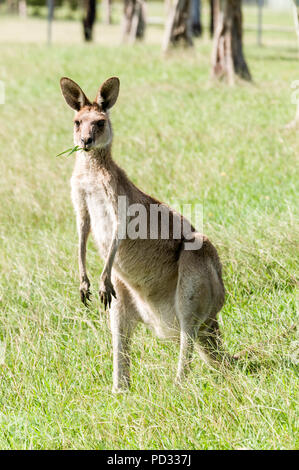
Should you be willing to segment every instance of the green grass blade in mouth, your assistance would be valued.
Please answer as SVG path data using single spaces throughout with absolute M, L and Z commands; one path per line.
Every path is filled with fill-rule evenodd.
M 70 148 L 56 155 L 56 157 L 57 157 L 67 154 L 66 156 L 68 157 L 69 156 L 75 152 L 79 150 L 82 150 L 82 148 L 78 146 L 74 146 L 76 147 Z

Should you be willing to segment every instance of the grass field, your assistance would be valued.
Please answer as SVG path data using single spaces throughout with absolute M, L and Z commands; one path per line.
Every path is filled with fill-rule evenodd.
M 44 45 L 9 42 L 1 44 L 0 79 L 6 83 L 6 103 L 0 106 L 1 125 L 0 192 L 0 360 L 0 449 L 7 449 L 123 449 L 239 449 L 298 449 L 298 337 L 288 329 L 296 322 L 295 280 L 297 271 L 298 241 L 296 202 L 298 191 L 298 134 L 283 127 L 294 117 L 295 107 L 291 103 L 291 82 L 299 79 L 296 36 L 289 46 L 274 45 L 259 49 L 252 42 L 245 51 L 255 82 L 251 84 L 239 84 L 233 88 L 211 82 L 209 77 L 210 47 L 208 40 L 197 41 L 194 52 L 178 51 L 163 60 L 158 44 L 128 47 L 58 44 L 50 48 Z M 218 248 L 223 264 L 227 297 L 220 318 L 226 348 L 232 353 L 255 345 L 254 352 L 230 370 L 216 371 L 205 367 L 196 355 L 188 382 L 180 389 L 173 383 L 178 355 L 178 345 L 160 341 L 142 326 L 135 335 L 132 350 L 132 387 L 130 393 L 112 396 L 112 349 L 107 315 L 99 306 L 97 291 L 102 264 L 90 239 L 88 254 L 88 268 L 92 282 L 93 302 L 89 310 L 79 302 L 77 264 L 77 238 L 69 185 L 74 159 L 56 158 L 56 154 L 72 145 L 72 113 L 63 101 L 58 82 L 64 74 L 79 82 L 92 98 L 99 84 L 108 76 L 117 75 L 121 81 L 120 99 L 112 113 L 115 134 L 114 157 L 139 187 L 165 201 L 179 200 L 202 203 L 204 207 L 204 230 Z

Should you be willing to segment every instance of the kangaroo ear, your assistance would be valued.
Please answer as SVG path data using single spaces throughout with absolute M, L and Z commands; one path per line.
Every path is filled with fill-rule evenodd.
M 60 81 L 61 90 L 64 97 L 68 105 L 75 110 L 78 111 L 86 105 L 91 104 L 82 90 L 79 85 L 69 78 L 63 77 Z
M 118 97 L 119 91 L 120 82 L 118 78 L 116 77 L 111 77 L 104 82 L 99 89 L 96 97 L 96 101 L 98 105 L 102 107 L 103 111 L 111 108 L 115 103 Z

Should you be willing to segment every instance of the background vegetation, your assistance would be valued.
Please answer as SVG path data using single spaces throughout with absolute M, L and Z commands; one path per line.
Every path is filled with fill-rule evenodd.
M 71 22 L 55 23 L 54 46 L 43 45 L 45 26 L 42 20 L 1 19 L 0 33 L 1 49 L 0 79 L 6 84 L 6 103 L 0 106 L 1 123 L 0 194 L 0 270 L 0 448 L 172 449 L 285 449 L 298 447 L 298 337 L 290 328 L 296 321 L 295 279 L 298 233 L 296 223 L 296 211 L 298 135 L 284 127 L 294 116 L 290 85 L 298 76 L 298 58 L 295 32 L 281 37 L 268 33 L 264 40 L 268 48 L 256 48 L 253 32 L 246 32 L 246 54 L 255 82 L 231 88 L 210 82 L 210 41 L 206 39 L 196 42 L 195 52 L 177 51 L 164 60 L 161 56 L 159 28 L 153 27 L 145 45 L 112 48 L 112 39 L 117 42 L 114 25 L 98 29 L 96 45 L 81 44 L 81 25 Z M 97 87 L 107 76 L 118 75 L 121 81 L 120 99 L 112 114 L 115 134 L 114 157 L 138 186 L 168 203 L 175 199 L 204 203 L 204 230 L 218 248 L 223 264 L 227 298 L 220 318 L 226 347 L 232 353 L 254 345 L 253 352 L 230 370 L 217 371 L 207 368 L 196 356 L 188 382 L 180 389 L 173 382 L 178 354 L 178 345 L 161 342 L 141 326 L 134 338 L 132 353 L 132 390 L 127 394 L 112 396 L 112 349 L 107 315 L 99 306 L 97 291 L 102 262 L 90 240 L 88 254 L 88 264 L 94 297 L 91 309 L 84 308 L 79 301 L 77 265 L 77 238 L 69 185 L 74 160 L 54 156 L 72 144 L 72 112 L 66 106 L 59 90 L 59 77 L 67 75 L 80 83 L 89 96 L 95 95 Z M 281 24 L 292 24 L 292 16 L 280 14 Z M 266 23 L 272 24 L 272 16 L 266 16 Z

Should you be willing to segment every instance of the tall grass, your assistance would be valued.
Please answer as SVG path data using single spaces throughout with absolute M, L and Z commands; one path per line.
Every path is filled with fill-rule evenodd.
M 2 45 L 0 77 L 6 84 L 6 104 L 0 107 L 1 122 L 0 195 L 0 340 L 2 362 L 0 366 L 0 448 L 96 448 L 119 448 L 282 449 L 298 447 L 298 339 L 291 327 L 296 321 L 295 287 L 298 256 L 296 214 L 298 137 L 295 131 L 285 131 L 284 124 L 291 120 L 295 111 L 290 101 L 290 83 L 297 78 L 297 49 L 247 48 L 247 57 L 256 82 L 252 85 L 240 84 L 234 88 L 213 84 L 209 81 L 209 45 L 198 43 L 194 54 L 182 51 L 163 60 L 158 46 L 142 46 L 118 48 L 79 46 Z M 77 263 L 77 238 L 69 185 L 74 158 L 54 158 L 60 151 L 72 145 L 72 113 L 66 106 L 59 90 L 59 77 L 69 76 L 78 82 L 92 99 L 102 81 L 113 74 L 121 79 L 120 99 L 112 113 L 115 134 L 114 157 L 139 187 L 163 200 L 201 201 L 204 206 L 204 231 L 216 245 L 223 263 L 227 299 L 220 317 L 225 346 L 232 353 L 254 346 L 253 352 L 230 370 L 211 371 L 195 357 L 189 380 L 179 389 L 173 383 L 178 353 L 178 345 L 160 342 L 142 326 L 135 335 L 132 350 L 132 387 L 130 393 L 115 396 L 111 395 L 112 375 L 112 348 L 107 315 L 99 306 L 97 291 L 102 263 L 91 240 L 88 247 L 88 266 L 94 295 L 91 309 L 86 309 L 79 301 Z

